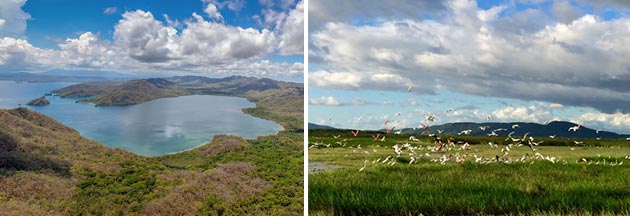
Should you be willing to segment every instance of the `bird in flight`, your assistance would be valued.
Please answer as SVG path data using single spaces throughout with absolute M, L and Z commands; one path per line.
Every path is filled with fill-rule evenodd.
M 380 134 L 373 134 L 372 136 L 375 142 L 376 141 L 377 141 L 380 136 Z
M 568 129 L 568 131 L 574 131 L 574 132 L 580 129 L 581 126 L 579 125 L 575 125 L 577 126 L 573 126 Z
M 515 129 L 521 127 L 517 124 L 515 124 L 511 126 L 513 128 L 511 129 Z
M 410 92 L 411 92 L 412 88 L 411 84 L 410 86 L 409 84 L 408 87 L 407 91 Z
M 369 161 L 365 160 L 364 163 L 363 167 L 360 168 L 359 171 L 360 172 L 364 171 L 366 169 L 367 163 Z
M 355 130 L 357 131 L 351 131 L 351 132 L 355 138 L 356 137 L 357 137 L 359 133 L 359 130 Z

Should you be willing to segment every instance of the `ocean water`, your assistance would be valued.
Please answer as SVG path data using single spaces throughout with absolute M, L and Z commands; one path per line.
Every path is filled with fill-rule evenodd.
M 145 156 L 156 156 L 174 153 L 190 149 L 205 144 L 211 140 L 212 136 L 219 134 L 230 134 L 248 138 L 275 133 L 281 129 L 280 125 L 274 122 L 258 118 L 242 113 L 241 109 L 256 105 L 243 98 L 234 97 L 203 95 L 193 95 L 170 98 L 163 98 L 135 105 L 95 107 L 93 104 L 75 103 L 76 99 L 47 96 L 51 104 L 43 107 L 27 106 L 32 110 L 45 114 L 79 131 L 83 136 L 100 142 L 108 146 L 119 148 Z M 17 108 L 20 104 L 24 106 L 29 101 L 53 90 L 74 84 L 75 83 L 19 83 L 12 81 L 0 81 L 0 108 Z

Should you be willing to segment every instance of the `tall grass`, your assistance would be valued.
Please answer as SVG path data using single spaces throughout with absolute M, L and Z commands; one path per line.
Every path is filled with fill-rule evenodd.
M 620 214 L 630 212 L 630 171 L 627 166 L 591 166 L 576 164 L 553 164 L 546 162 L 531 164 L 492 164 L 484 165 L 469 163 L 462 165 L 453 164 L 444 166 L 431 164 L 423 164 L 419 166 L 377 166 L 360 173 L 353 169 L 340 169 L 309 175 L 309 212 L 314 213 L 353 215 L 406 215 L 427 214 L 431 215 L 476 214 L 569 214 L 592 213 Z

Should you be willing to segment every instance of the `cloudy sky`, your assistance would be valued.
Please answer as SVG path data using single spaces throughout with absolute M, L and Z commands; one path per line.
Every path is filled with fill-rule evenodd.
M 279 1 L 261 0 L 248 1 L 242 0 L 141 0 L 127 1 L 93 0 L 87 1 L 65 0 L 48 1 L 38 0 L 1 0 L 0 5 L 0 73 L 13 72 L 41 72 L 53 69 L 84 71 L 110 71 L 140 74 L 194 74 L 219 77 L 237 74 L 302 82 L 303 72 L 304 2 L 294 0 L 283 0 Z
M 403 0 L 399 1 L 357 1 L 311 0 L 309 4 L 309 122 L 346 128 L 380 129 L 384 120 L 400 120 L 399 127 L 413 127 L 423 122 L 427 124 L 468 121 L 485 122 L 488 116 L 495 122 L 521 121 L 542 123 L 549 120 L 569 120 L 593 128 L 630 134 L 630 5 L 630 0 L 527 0 L 479 1 L 469 0 L 426 1 Z M 425 117 L 432 114 L 439 116 L 435 122 L 426 122 Z

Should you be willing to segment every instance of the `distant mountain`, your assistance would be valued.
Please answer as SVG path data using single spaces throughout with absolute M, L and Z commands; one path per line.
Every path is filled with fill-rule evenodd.
M 82 70 L 61 70 L 55 69 L 57 70 L 52 70 L 40 73 L 33 73 L 38 75 L 55 76 L 79 77 L 91 77 L 110 78 L 135 79 L 139 78 L 143 78 L 143 76 L 129 74 L 107 71 Z
M 308 123 L 308 128 L 309 130 L 326 129 L 338 129 L 330 126 L 320 125 L 312 123 Z
M 98 105 L 120 105 L 135 104 L 159 98 L 198 94 L 203 95 L 216 95 L 245 96 L 252 98 L 272 96 L 275 94 L 282 96 L 293 95 L 302 97 L 303 93 L 303 88 L 302 84 L 278 81 L 270 79 L 238 76 L 234 76 L 223 78 L 212 78 L 197 76 L 177 76 L 175 77 L 140 79 L 122 82 L 91 82 L 74 85 L 53 91 L 62 97 L 92 97 L 84 100 Z
M 574 123 L 563 121 L 553 121 L 546 125 L 542 124 L 521 122 L 499 123 L 476 123 L 470 122 L 448 123 L 440 125 L 432 125 L 425 131 L 419 128 L 415 129 L 411 128 L 395 129 L 395 131 L 401 130 L 405 133 L 410 134 L 437 134 L 439 129 L 443 134 L 456 135 L 465 130 L 472 130 L 468 136 L 487 136 L 494 130 L 500 136 L 506 137 L 509 133 L 514 132 L 513 136 L 522 136 L 529 131 L 529 136 L 540 137 L 547 137 L 554 134 L 556 137 L 569 138 L 623 138 L 630 137 L 629 135 L 605 131 L 599 131 L 599 133 L 595 130 L 587 127 L 581 126 L 579 130 L 575 131 L 568 131 L 569 128 L 578 125 Z M 326 129 L 338 129 L 333 127 L 308 123 L 309 130 Z M 517 124 L 519 127 L 513 129 L 512 126 Z M 483 126 L 485 130 L 479 128 Z M 379 131 L 385 131 L 384 129 Z
M 456 135 L 462 131 L 467 130 L 472 130 L 470 136 L 487 136 L 491 131 L 502 128 L 506 130 L 497 130 L 496 133 L 500 136 L 507 136 L 509 133 L 514 132 L 514 136 L 521 136 L 528 132 L 530 136 L 541 137 L 547 137 L 551 135 L 556 135 L 557 137 L 574 138 L 621 138 L 629 136 L 606 131 L 599 131 L 599 133 L 593 129 L 581 126 L 579 130 L 575 131 L 568 131 L 569 128 L 578 125 L 574 123 L 563 121 L 553 121 L 546 125 L 542 124 L 521 122 L 501 123 L 474 123 L 470 122 L 450 123 L 439 125 L 434 125 L 430 126 L 426 133 L 438 133 L 438 130 L 441 130 L 443 134 Z M 421 129 L 404 128 L 402 132 L 409 133 L 422 133 Z M 520 127 L 513 129 L 512 126 L 516 124 Z M 479 128 L 483 126 L 483 127 L 487 127 L 484 131 Z
M 173 83 L 164 79 L 158 78 L 153 78 L 149 79 L 145 79 L 128 81 L 121 85 L 117 86 L 102 94 L 94 95 L 93 99 L 89 101 L 98 105 L 121 105 L 136 104 L 159 98 L 180 96 L 186 94 L 185 90 L 179 88 Z
M 109 80 L 120 81 L 133 79 L 138 77 L 134 77 L 130 75 L 124 75 L 122 74 L 118 75 L 111 72 L 105 72 L 104 74 L 92 73 L 87 74 L 83 73 L 75 73 L 67 71 L 49 71 L 51 72 L 37 73 L 27 73 L 23 72 L 11 73 L 0 73 L 0 80 L 5 80 L 25 82 L 32 82 L 36 83 L 41 82 L 88 82 Z

